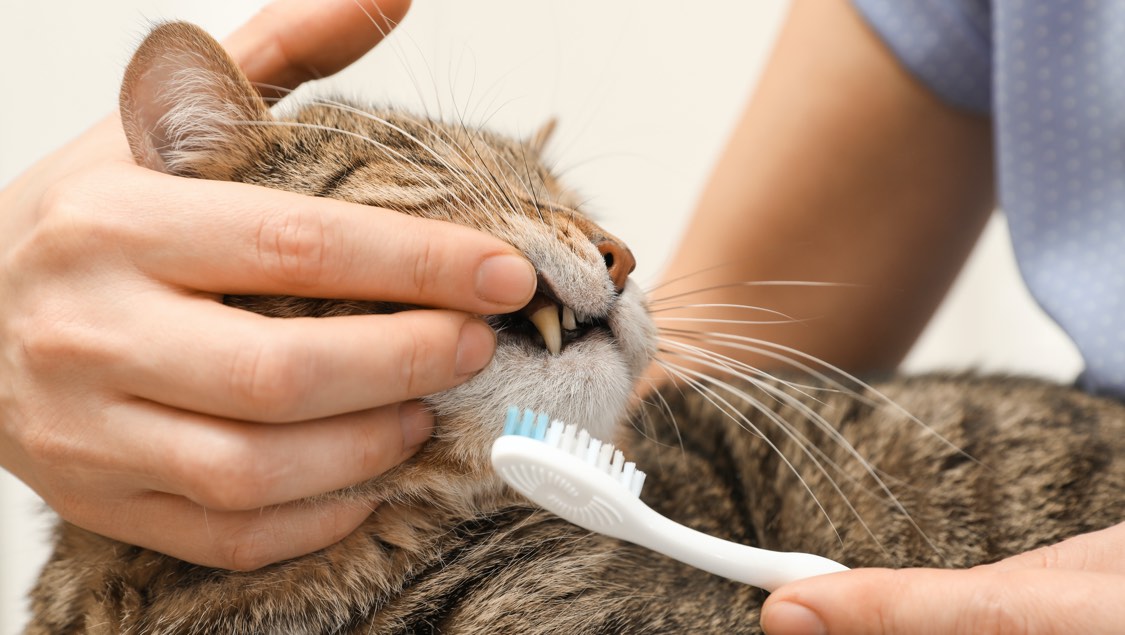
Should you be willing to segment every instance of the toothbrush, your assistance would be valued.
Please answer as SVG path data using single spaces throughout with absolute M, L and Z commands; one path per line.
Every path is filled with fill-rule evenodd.
M 824 557 L 806 553 L 771 551 L 722 540 L 676 523 L 648 507 L 638 498 L 646 476 L 614 446 L 592 438 L 587 431 L 549 418 L 544 414 L 512 407 L 508 411 L 503 435 L 494 442 L 491 455 L 494 469 L 507 483 L 536 504 L 570 522 L 591 531 L 637 544 L 699 569 L 772 592 L 784 584 L 808 577 L 848 570 L 845 566 Z

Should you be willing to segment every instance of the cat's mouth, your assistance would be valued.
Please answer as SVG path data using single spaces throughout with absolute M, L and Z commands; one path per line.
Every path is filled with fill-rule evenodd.
M 541 281 L 536 292 L 530 302 L 517 312 L 502 315 L 497 317 L 494 325 L 497 331 L 505 336 L 528 339 L 542 346 L 553 355 L 558 355 L 570 344 L 597 330 L 612 335 L 605 317 L 583 315 L 560 301 L 550 287 Z

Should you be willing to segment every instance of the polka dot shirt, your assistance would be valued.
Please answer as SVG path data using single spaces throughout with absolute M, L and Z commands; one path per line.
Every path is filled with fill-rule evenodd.
M 1020 270 L 1034 298 L 1074 341 L 1087 366 L 1079 382 L 1089 391 L 1125 397 L 1125 2 L 1094 0 L 854 0 L 855 6 L 906 67 L 944 101 L 958 107 L 993 117 L 1000 205 L 1006 213 Z

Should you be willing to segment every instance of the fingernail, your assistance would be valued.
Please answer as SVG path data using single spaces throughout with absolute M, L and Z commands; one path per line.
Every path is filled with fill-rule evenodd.
M 527 301 L 535 291 L 536 279 L 534 268 L 526 259 L 515 255 L 505 254 L 490 257 L 481 264 L 476 273 L 476 292 L 479 298 L 493 303 L 518 307 Z
M 484 368 L 491 360 L 495 346 L 495 334 L 491 328 L 481 320 L 470 319 L 465 322 L 460 332 L 455 367 L 455 373 L 459 376 L 477 372 Z
M 408 401 L 401 404 L 398 411 L 402 433 L 404 449 L 410 449 L 418 446 L 428 440 L 432 432 L 434 423 L 433 416 L 420 401 Z
M 827 628 L 816 613 L 804 606 L 795 603 L 783 602 L 768 603 L 763 609 L 761 620 L 762 628 L 770 635 L 827 635 Z

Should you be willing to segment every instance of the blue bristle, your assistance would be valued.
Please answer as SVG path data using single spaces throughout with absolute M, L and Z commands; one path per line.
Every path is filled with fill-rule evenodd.
M 528 409 L 524 411 L 522 420 L 520 424 L 518 434 L 525 437 L 531 437 L 536 414 L 533 410 Z
M 507 412 L 504 425 L 503 434 L 506 435 L 512 435 L 517 433 L 517 427 L 520 411 L 516 406 L 510 406 Z
M 544 413 L 542 413 L 537 416 L 536 425 L 532 437 L 537 440 L 543 441 L 545 439 L 549 421 L 549 417 Z

